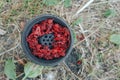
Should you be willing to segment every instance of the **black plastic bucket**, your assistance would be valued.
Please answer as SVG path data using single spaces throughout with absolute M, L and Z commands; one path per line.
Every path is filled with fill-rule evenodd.
M 65 21 L 61 18 L 54 15 L 48 14 L 44 14 L 46 15 L 42 15 L 38 16 L 27 22 L 23 30 L 21 38 L 22 40 L 21 39 L 22 43 L 22 47 L 26 55 L 29 59 L 35 63 L 40 64 L 38 65 L 49 66 L 54 66 L 58 64 L 65 59 L 67 58 L 65 57 L 69 57 L 68 56 L 71 52 L 72 51 L 73 39 L 72 30 L 71 32 L 70 26 L 65 22 L 67 21 Z M 35 24 L 39 23 L 44 20 L 48 19 L 49 18 L 55 19 L 54 20 L 55 22 L 63 26 L 67 27 L 70 32 L 70 45 L 66 52 L 66 55 L 63 57 L 58 58 L 50 60 L 47 60 L 39 58 L 33 55 L 26 40 L 27 37 L 30 33 L 32 28 Z

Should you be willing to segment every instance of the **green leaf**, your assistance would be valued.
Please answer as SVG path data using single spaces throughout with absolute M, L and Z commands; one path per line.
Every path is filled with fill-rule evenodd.
M 64 0 L 64 6 L 66 7 L 70 7 L 72 3 L 72 1 L 70 0 Z
M 78 25 L 82 22 L 82 18 L 79 18 L 73 22 L 73 26 Z
M 109 17 L 110 16 L 115 16 L 116 14 L 115 10 L 111 9 L 107 9 L 109 10 L 106 10 L 104 14 L 103 14 L 105 18 Z
M 75 32 L 72 30 L 73 38 L 75 43 L 77 41 Z
M 12 2 L 12 0 L 6 0 L 6 2 Z
M 112 34 L 110 37 L 110 41 L 115 44 L 120 45 L 120 34 Z
M 98 52 L 97 57 L 98 62 L 102 62 L 103 60 L 103 56 L 105 56 L 101 53 L 99 53 Z
M 43 67 L 44 66 L 40 66 L 30 62 L 28 62 L 24 67 L 25 76 L 23 80 L 25 80 L 25 78 L 29 77 L 30 78 L 34 78 L 41 74 Z
M 55 5 L 60 1 L 56 0 L 42 0 L 43 4 L 45 4 L 47 6 L 53 6 Z
M 5 65 L 4 72 L 9 79 L 15 80 L 16 78 L 16 74 L 15 70 L 16 68 L 14 63 L 13 60 L 9 59 L 10 60 L 6 60 Z

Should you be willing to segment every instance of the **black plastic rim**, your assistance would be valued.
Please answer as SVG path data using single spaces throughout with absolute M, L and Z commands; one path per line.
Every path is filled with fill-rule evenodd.
M 67 56 L 68 58 L 68 56 L 72 50 L 73 41 L 73 37 L 72 32 L 69 26 L 66 21 L 65 21 L 61 18 L 54 15 L 49 14 L 46 14 L 38 16 L 27 22 L 27 24 L 26 24 L 24 29 L 23 30 L 21 37 L 21 41 L 22 47 L 26 55 L 29 59 L 35 63 L 40 64 L 38 65 L 49 66 L 53 66 L 57 65 L 62 61 L 66 59 Z M 66 52 L 66 54 L 64 57 L 56 58 L 58 59 L 47 60 L 39 58 L 38 58 L 31 53 L 30 49 L 26 40 L 27 37 L 30 33 L 32 28 L 35 24 L 39 23 L 44 20 L 49 19 L 47 18 L 51 18 L 55 20 L 53 21 L 59 24 L 68 28 L 70 32 L 70 37 L 71 41 L 70 39 L 71 42 L 69 47 Z

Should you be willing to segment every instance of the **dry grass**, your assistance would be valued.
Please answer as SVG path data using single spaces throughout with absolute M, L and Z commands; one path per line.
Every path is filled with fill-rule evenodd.
M 24 54 L 24 53 L 21 47 L 21 33 L 23 28 L 26 21 L 32 18 L 37 15 L 48 13 L 55 14 L 63 18 L 70 24 L 74 21 L 79 17 L 80 17 L 84 20 L 77 26 L 71 26 L 71 27 L 75 32 L 78 35 L 82 33 L 85 37 L 85 39 L 81 41 L 77 41 L 73 46 L 74 48 L 79 49 L 80 53 L 82 53 L 82 57 L 81 58 L 83 63 L 81 69 L 78 70 L 78 74 L 72 72 L 69 68 L 65 63 L 61 63 L 59 66 L 51 68 L 44 68 L 43 73 L 48 76 L 53 73 L 54 79 L 51 80 L 120 80 L 120 46 L 117 46 L 109 42 L 109 36 L 113 33 L 120 33 L 120 17 L 119 19 L 120 13 L 120 0 L 94 0 L 94 2 L 90 4 L 91 5 L 86 8 L 81 11 L 83 12 L 78 13 L 85 4 L 86 6 L 87 0 L 73 0 L 72 5 L 72 7 L 68 8 L 64 7 L 62 2 L 61 1 L 58 5 L 51 7 L 47 7 L 45 6 L 40 2 L 36 0 L 31 0 L 31 2 L 26 3 L 27 0 L 0 0 L 0 29 L 4 29 L 7 33 L 3 35 L 0 35 L 0 80 L 7 80 L 7 79 L 4 75 L 3 69 L 4 67 L 4 61 L 9 58 L 13 58 L 17 63 L 19 60 L 15 58 L 16 56 L 20 59 L 24 59 L 28 61 Z M 108 9 L 114 9 L 116 12 L 116 16 L 112 17 L 104 18 L 103 13 Z M 45 76 L 41 76 L 39 80 L 43 80 Z M 6 1 L 10 1 L 11 2 L 6 2 Z

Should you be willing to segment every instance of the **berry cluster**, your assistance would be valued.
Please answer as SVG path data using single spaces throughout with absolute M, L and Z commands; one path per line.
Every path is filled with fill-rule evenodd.
M 60 25 L 61 24 L 55 23 L 53 19 L 47 19 L 39 23 L 34 25 L 30 34 L 28 35 L 27 40 L 28 43 L 33 55 L 38 56 L 36 57 L 42 58 L 48 60 L 61 57 L 64 56 L 65 56 L 66 51 L 70 44 L 70 34 L 69 30 L 65 27 Z M 48 46 L 40 44 L 38 41 L 38 37 L 40 37 L 46 34 L 51 34 L 49 33 L 53 33 L 54 37 L 52 44 L 52 48 L 49 48 Z

